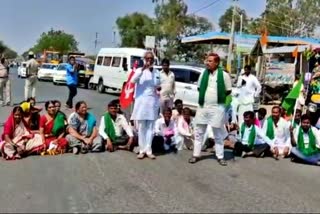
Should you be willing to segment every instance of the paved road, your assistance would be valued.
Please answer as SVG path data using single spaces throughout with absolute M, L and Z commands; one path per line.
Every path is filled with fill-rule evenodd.
M 191 154 L 188 150 L 175 155 L 171 154 L 158 157 L 156 161 L 146 160 L 137 160 L 134 154 L 125 152 L 79 155 L 66 154 L 62 156 L 48 157 L 29 157 L 23 160 L 11 162 L 0 161 L 1 184 L 0 189 L 0 212 L 148 212 L 320 212 L 320 196 L 319 192 L 320 182 L 320 175 L 318 167 L 294 164 L 287 160 L 282 160 L 277 162 L 270 158 L 258 159 L 253 158 L 230 160 L 228 167 L 220 167 L 210 154 L 204 154 L 206 158 L 202 161 L 194 165 L 187 164 L 187 160 Z M 94 91 L 79 90 L 78 100 L 83 99 L 88 101 L 93 112 L 97 115 L 101 115 L 108 101 L 115 97 L 105 94 L 101 95 Z M 65 87 L 42 82 L 39 85 L 39 101 L 51 98 L 65 100 L 67 92 Z M 23 87 L 23 81 L 13 78 L 13 84 L 14 102 L 18 102 L 22 99 Z M 0 121 L 4 120 L 11 108 L 1 108 Z

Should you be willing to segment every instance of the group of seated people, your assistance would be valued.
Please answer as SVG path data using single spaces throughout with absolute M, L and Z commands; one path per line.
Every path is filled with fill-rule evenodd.
M 236 138 L 228 136 L 225 142 L 225 145 L 233 150 L 235 156 L 239 156 L 246 157 L 250 156 L 261 157 L 270 156 L 276 159 L 290 157 L 292 161 L 316 165 L 320 165 L 320 133 L 318 129 L 311 126 L 311 120 L 308 114 L 302 114 L 301 110 L 297 109 L 293 118 L 287 115 L 284 109 L 279 106 L 273 106 L 271 114 L 267 119 L 266 117 L 266 109 L 259 109 L 258 113 L 258 117 L 256 117 L 254 112 L 250 111 L 245 112 L 243 116 L 244 122 L 238 127 L 231 127 L 238 132 L 238 137 Z
M 119 104 L 119 100 L 114 100 L 109 103 L 106 111 L 101 118 L 99 128 L 95 116 L 89 112 L 86 102 L 80 101 L 75 106 L 75 110 L 68 117 L 60 110 L 61 104 L 58 100 L 45 102 L 46 114 L 40 115 L 42 108 L 36 105 L 35 100 L 31 98 L 14 107 L 4 126 L 0 147 L 2 157 L 7 160 L 15 160 L 30 155 L 56 155 L 71 151 L 75 154 L 91 152 L 97 152 L 123 150 L 133 151 L 138 147 L 137 137 L 138 133 L 134 121 L 128 121 Z M 294 118 L 287 117 L 283 109 L 278 106 L 274 106 L 270 117 L 266 118 L 267 111 L 263 108 L 259 109 L 257 117 L 254 112 L 248 111 L 243 114 L 244 122 L 238 125 L 226 120 L 226 129 L 225 147 L 232 149 L 235 156 L 247 157 L 251 156 L 260 157 L 271 156 L 277 160 L 281 157 L 291 157 L 291 161 L 297 161 L 320 166 L 320 134 L 318 130 L 310 125 L 310 119 L 307 114 L 301 115 L 301 110 L 296 110 Z M 154 153 L 176 152 L 185 149 L 190 151 L 193 147 L 194 138 L 192 110 L 183 106 L 182 100 L 176 100 L 174 109 L 166 108 L 162 113 L 155 125 L 154 136 L 152 147 Z M 203 151 L 214 146 L 214 136 L 209 126 L 206 139 L 203 143 Z

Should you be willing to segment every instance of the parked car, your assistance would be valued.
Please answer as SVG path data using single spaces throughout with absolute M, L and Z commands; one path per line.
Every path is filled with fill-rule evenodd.
M 54 70 L 53 79 L 53 84 L 56 85 L 62 84 L 66 84 L 66 67 L 67 63 L 63 63 L 59 64 Z
M 170 65 L 170 70 L 175 74 L 176 90 L 176 94 L 175 99 L 179 99 L 183 100 L 184 107 L 185 106 L 191 108 L 192 110 L 196 110 L 198 106 L 198 98 L 199 94 L 198 89 L 198 83 L 200 75 L 205 69 L 202 67 L 191 66 L 185 65 Z M 233 84 L 232 91 L 232 95 L 236 101 L 236 97 L 238 89 Z M 254 100 L 257 102 L 253 105 L 255 106 L 255 111 L 259 106 L 259 100 Z M 161 70 L 161 66 L 156 66 L 154 67 L 160 70 Z
M 188 107 L 192 109 L 192 110 L 196 110 L 196 109 L 198 105 L 198 80 L 200 75 L 204 70 L 204 68 L 200 67 L 184 65 L 170 65 L 170 70 L 175 74 L 176 90 L 176 94 L 175 99 L 179 99 L 183 100 L 184 107 Z M 161 66 L 155 66 L 155 68 L 161 70 Z
M 55 70 L 54 69 L 58 66 L 50 63 L 43 63 L 40 67 L 38 73 L 38 75 L 37 76 L 39 81 L 44 80 L 48 80 L 52 81 L 53 80 L 53 76 L 55 72 Z
M 26 78 L 26 72 L 27 62 L 22 62 L 20 66 L 18 68 L 18 78 Z

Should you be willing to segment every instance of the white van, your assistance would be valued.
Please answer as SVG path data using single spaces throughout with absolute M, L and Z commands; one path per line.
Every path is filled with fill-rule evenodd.
M 138 61 L 139 67 L 143 67 L 143 58 L 146 50 L 137 48 L 102 48 L 99 52 L 96 59 L 94 70 L 94 74 L 90 82 L 93 86 L 97 86 L 98 92 L 103 93 L 106 89 L 121 90 L 125 81 L 126 81 L 135 61 Z M 159 60 L 155 59 L 155 64 L 157 64 Z

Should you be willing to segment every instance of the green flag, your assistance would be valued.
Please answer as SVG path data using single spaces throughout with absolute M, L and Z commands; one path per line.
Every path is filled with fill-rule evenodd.
M 295 107 L 296 101 L 300 94 L 302 85 L 303 85 L 303 78 L 300 78 L 299 82 L 294 86 L 288 95 L 287 95 L 282 104 L 282 106 L 286 111 L 288 115 L 292 115 L 294 113 L 294 109 Z

